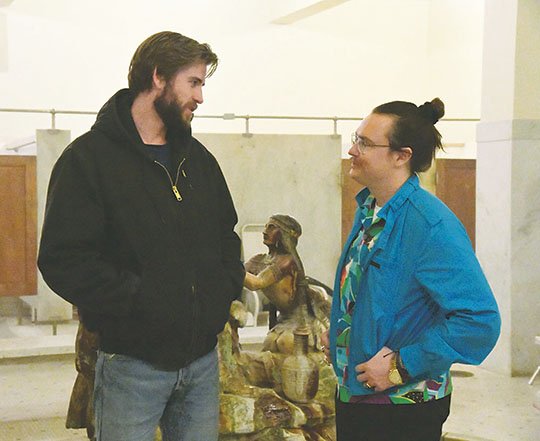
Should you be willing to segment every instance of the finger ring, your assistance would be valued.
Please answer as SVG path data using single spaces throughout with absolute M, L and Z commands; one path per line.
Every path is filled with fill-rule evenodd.
M 324 351 L 326 348 L 326 346 L 322 345 L 321 347 L 321 351 Z
M 373 387 L 367 382 L 364 383 L 366 388 L 370 389 Z

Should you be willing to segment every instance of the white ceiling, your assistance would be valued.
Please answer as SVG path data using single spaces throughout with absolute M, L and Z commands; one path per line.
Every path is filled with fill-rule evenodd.
M 342 4 L 351 0 L 321 0 L 310 4 L 304 7 L 295 10 L 285 15 L 272 20 L 272 23 L 277 24 L 285 25 L 292 24 L 298 21 L 315 15 Z
M 61 20 L 83 20 L 88 16 L 87 12 L 91 12 L 90 16 L 94 15 L 97 10 L 101 11 L 105 20 L 111 16 L 122 11 L 126 13 L 144 10 L 148 12 L 147 18 L 151 18 L 152 13 L 156 15 L 162 15 L 169 11 L 178 18 L 191 17 L 198 20 L 205 19 L 212 23 L 217 19 L 231 23 L 235 23 L 235 17 L 248 17 L 256 22 L 262 22 L 280 24 L 291 24 L 303 19 L 324 13 L 334 8 L 338 8 L 348 2 L 353 3 L 356 8 L 371 7 L 391 4 L 397 2 L 429 2 L 433 0 L 353 0 L 318 0 L 196 0 L 155 0 L 151 2 L 144 0 L 116 0 L 112 2 L 108 0 L 94 0 L 90 2 L 86 0 L 0 0 L 0 7 L 7 8 L 3 12 L 26 15 L 40 16 L 45 18 Z M 180 10 L 183 17 L 177 16 Z M 227 16 L 227 20 L 222 19 Z

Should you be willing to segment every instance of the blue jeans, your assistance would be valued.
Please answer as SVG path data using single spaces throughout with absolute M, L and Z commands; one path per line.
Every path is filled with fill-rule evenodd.
M 218 439 L 219 412 L 219 376 L 217 351 L 214 350 L 178 371 L 163 371 L 141 360 L 123 355 L 99 352 L 96 367 L 94 394 L 94 400 L 96 423 L 96 441 L 153 441 L 157 427 L 161 428 L 163 441 L 214 441 Z

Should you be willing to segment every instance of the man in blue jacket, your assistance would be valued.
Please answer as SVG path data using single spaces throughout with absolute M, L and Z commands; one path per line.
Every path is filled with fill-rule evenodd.
M 97 360 L 94 397 L 97 439 L 103 441 L 152 441 L 159 423 L 164 440 L 217 440 L 219 406 L 216 337 L 227 321 L 230 303 L 241 293 L 244 271 L 240 259 L 240 240 L 233 230 L 237 217 L 227 185 L 216 160 L 208 150 L 191 135 L 192 114 L 203 101 L 202 88 L 217 66 L 218 59 L 209 46 L 174 32 L 161 32 L 150 37 L 141 44 L 133 56 L 129 71 L 129 89 L 120 90 L 102 108 L 93 127 L 67 147 L 52 170 L 38 262 L 45 281 L 56 293 L 77 306 L 85 326 L 99 334 L 100 348 Z
M 377 106 L 352 136 L 350 176 L 365 187 L 356 197 L 358 206 L 353 227 L 338 265 L 333 300 L 330 335 L 325 342 L 338 379 L 336 403 L 336 420 L 338 441 L 388 440 L 413 441 L 439 441 L 443 424 L 449 414 L 452 386 L 449 369 L 453 363 L 479 364 L 495 346 L 500 330 L 500 317 L 492 292 L 476 258 L 464 228 L 456 217 L 443 203 L 420 187 L 416 173 L 428 169 L 437 149 L 441 147 L 441 137 L 434 125 L 444 113 L 443 101 L 435 99 L 418 107 L 411 103 L 397 101 Z

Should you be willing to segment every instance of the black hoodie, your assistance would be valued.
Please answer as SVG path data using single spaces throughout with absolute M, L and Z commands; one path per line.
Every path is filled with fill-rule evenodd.
M 102 351 L 134 356 L 166 369 L 178 369 L 210 351 L 216 345 L 216 336 L 222 329 L 228 317 L 230 303 L 241 291 L 244 273 L 240 258 L 240 240 L 233 230 L 237 217 L 229 191 L 216 159 L 204 146 L 191 136 L 191 131 L 167 133 L 174 173 L 168 175 L 165 169 L 151 159 L 135 127 L 130 111 L 133 98 L 128 88 L 116 93 L 102 108 L 93 127 L 67 147 L 52 170 L 38 260 L 42 276 L 53 291 L 78 307 L 86 327 L 99 331 Z M 177 181 L 179 197 L 173 192 L 171 181 Z

